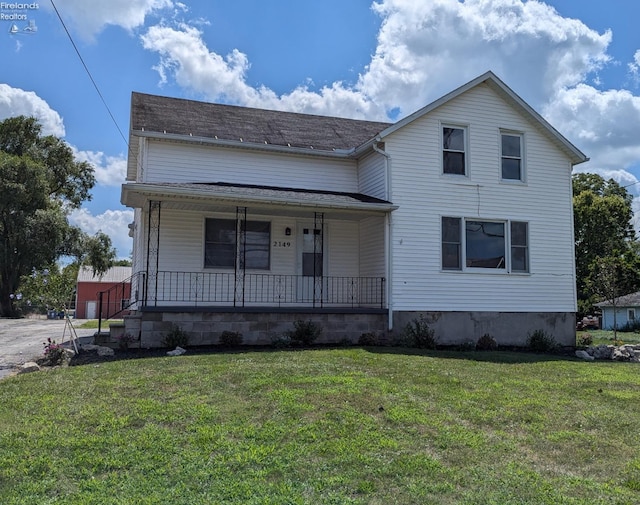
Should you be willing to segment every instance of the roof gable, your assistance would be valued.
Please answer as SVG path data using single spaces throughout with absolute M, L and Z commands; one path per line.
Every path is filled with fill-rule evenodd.
M 589 160 L 584 154 L 560 133 L 491 71 L 489 71 L 464 85 L 438 99 L 392 125 L 381 133 L 377 138 L 382 139 L 454 99 L 473 88 L 481 84 L 486 84 L 515 109 L 540 127 L 541 131 L 571 159 L 572 164 L 578 164 Z

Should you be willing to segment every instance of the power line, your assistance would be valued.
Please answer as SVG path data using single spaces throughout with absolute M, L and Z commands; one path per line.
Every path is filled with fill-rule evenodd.
M 72 45 L 84 68 L 94 87 L 114 124 L 125 144 L 129 147 L 128 142 L 114 117 L 96 82 L 94 79 L 76 45 L 53 0 L 50 0 L 54 10 L 64 29 Z

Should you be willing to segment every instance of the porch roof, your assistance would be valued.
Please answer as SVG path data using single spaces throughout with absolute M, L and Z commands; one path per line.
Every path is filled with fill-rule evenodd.
M 370 214 L 390 212 L 398 208 L 390 202 L 359 193 L 353 193 L 253 185 L 243 185 L 215 182 L 210 183 L 127 183 L 122 186 L 121 201 L 124 205 L 135 208 L 144 208 L 148 201 L 156 200 L 168 203 L 173 207 L 194 210 L 217 210 L 236 205 L 266 208 L 286 208 L 292 211 L 305 209 Z

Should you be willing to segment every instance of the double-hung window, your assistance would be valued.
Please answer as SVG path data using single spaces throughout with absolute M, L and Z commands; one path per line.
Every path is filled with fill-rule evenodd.
M 466 158 L 466 129 L 461 127 L 442 126 L 442 154 L 443 152 L 442 165 L 444 174 L 467 175 Z
M 525 273 L 529 271 L 528 223 L 519 221 L 506 221 L 482 220 L 474 218 L 442 217 L 442 270 L 461 270 L 490 269 L 502 271 Z
M 237 264 L 240 268 L 266 270 L 270 268 L 270 223 L 261 221 L 241 221 L 239 229 L 236 229 L 237 224 L 235 220 L 210 218 L 205 221 L 205 253 L 204 264 L 205 268 L 234 268 Z
M 501 135 L 501 176 L 503 180 L 524 181 L 523 166 L 523 156 L 522 135 L 514 133 L 503 133 Z

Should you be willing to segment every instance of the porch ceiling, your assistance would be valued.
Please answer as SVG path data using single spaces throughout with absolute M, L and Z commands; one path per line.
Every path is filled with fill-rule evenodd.
M 212 212 L 223 212 L 233 210 L 238 206 L 249 207 L 253 213 L 265 212 L 265 214 L 287 216 L 299 216 L 307 212 L 324 212 L 327 217 L 338 219 L 358 220 L 369 216 L 387 213 L 397 208 L 392 203 L 362 194 L 246 185 L 234 185 L 223 183 L 127 183 L 122 186 L 121 201 L 124 205 L 135 208 L 146 208 L 148 201 L 153 200 L 161 201 L 163 208 Z

